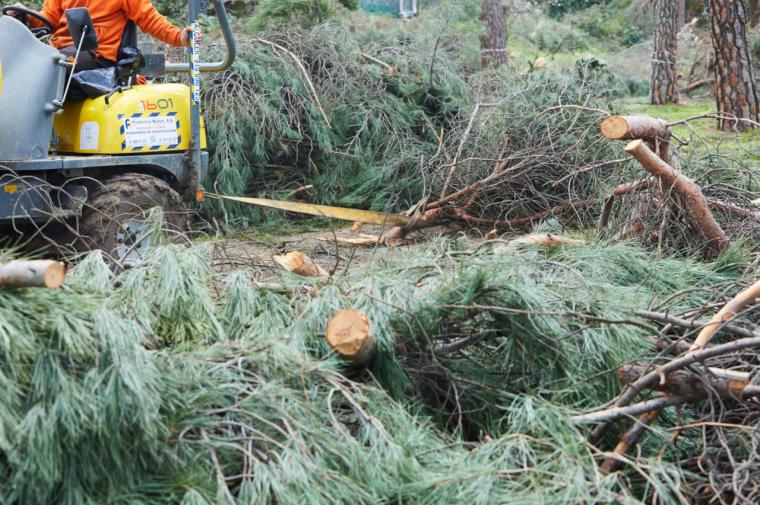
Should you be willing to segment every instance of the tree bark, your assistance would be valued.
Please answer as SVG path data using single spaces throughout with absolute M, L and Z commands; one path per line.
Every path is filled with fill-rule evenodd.
M 501 0 L 483 0 L 480 20 L 486 23 L 487 30 L 485 34 L 480 37 L 482 57 L 482 68 L 497 68 L 502 65 L 508 63 L 507 40 L 508 40 L 504 12 L 501 4 Z
M 680 172 L 669 165 L 648 148 L 643 140 L 636 140 L 625 146 L 625 151 L 635 158 L 646 170 L 663 181 L 665 193 L 671 189 L 680 196 L 687 211 L 695 224 L 708 240 L 709 247 L 714 254 L 722 251 L 729 245 L 729 241 L 725 233 L 715 219 L 699 186 Z
M 678 33 L 684 26 L 686 22 L 686 0 L 677 0 L 677 13 L 676 32 Z
M 758 3 L 758 0 L 750 0 L 749 7 L 749 22 L 751 27 L 756 26 L 760 20 L 760 11 Z
M 651 103 L 658 105 L 669 103 L 678 103 L 679 99 L 676 64 L 677 52 L 678 14 L 679 6 L 672 0 L 656 0 L 655 6 L 656 29 L 652 59 Z
M 737 121 L 737 119 L 747 119 L 755 122 L 759 120 L 760 103 L 753 79 L 750 49 L 747 37 L 747 15 L 743 0 L 710 0 L 710 14 L 713 46 L 715 54 L 715 68 L 717 109 L 722 116 L 718 121 L 718 129 L 726 131 L 741 131 L 751 128 L 752 124 L 746 121 Z

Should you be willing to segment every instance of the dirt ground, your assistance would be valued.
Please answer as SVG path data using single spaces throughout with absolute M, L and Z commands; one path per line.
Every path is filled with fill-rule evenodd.
M 222 237 L 212 240 L 212 265 L 217 271 L 225 273 L 235 269 L 248 269 L 256 280 L 265 281 L 278 275 L 282 270 L 273 259 L 273 255 L 282 254 L 297 250 L 307 255 L 329 273 L 365 268 L 381 258 L 395 258 L 407 253 L 410 244 L 404 244 L 388 247 L 383 244 L 373 245 L 356 245 L 341 242 L 341 239 L 357 239 L 370 236 L 379 236 L 383 231 L 383 226 L 365 225 L 361 231 L 355 231 L 349 226 L 332 230 L 324 230 L 288 235 L 265 241 L 252 234 L 242 237 L 228 238 Z M 423 236 L 416 236 L 416 243 L 436 233 L 432 230 Z

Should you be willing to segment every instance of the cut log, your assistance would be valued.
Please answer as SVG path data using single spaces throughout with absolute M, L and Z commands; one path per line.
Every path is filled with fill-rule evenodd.
M 326 331 L 326 339 L 328 343 L 340 356 L 358 366 L 366 366 L 374 356 L 376 345 L 367 317 L 360 311 L 353 309 L 345 309 L 336 313 L 328 323 Z
M 704 347 L 723 326 L 727 322 L 737 315 L 746 306 L 757 301 L 760 297 L 760 280 L 738 294 L 725 305 L 710 321 L 701 331 L 695 340 L 689 352 L 695 352 Z
M 293 251 L 286 254 L 274 256 L 274 260 L 285 269 L 295 274 L 307 277 L 315 277 L 330 278 L 329 273 L 319 266 L 310 258 L 299 251 Z
M 708 241 L 710 252 L 717 253 L 722 251 L 729 245 L 729 241 L 725 233 L 715 219 L 699 186 L 676 169 L 670 166 L 653 152 L 641 139 L 630 142 L 625 148 L 625 151 L 635 158 L 647 171 L 661 179 L 664 183 L 663 191 L 667 192 L 670 188 L 680 196 L 687 211 L 697 227 L 701 230 Z
M 657 139 L 668 142 L 670 140 L 671 132 L 667 122 L 662 119 L 657 119 L 645 116 L 627 116 L 613 115 L 605 118 L 601 124 L 601 132 L 604 137 L 611 140 L 629 140 L 644 139 L 652 142 Z
M 0 266 L 0 287 L 11 288 L 36 287 L 57 288 L 62 285 L 65 278 L 66 271 L 65 266 L 62 262 L 50 260 L 31 260 L 23 261 L 22 260 L 9 262 Z

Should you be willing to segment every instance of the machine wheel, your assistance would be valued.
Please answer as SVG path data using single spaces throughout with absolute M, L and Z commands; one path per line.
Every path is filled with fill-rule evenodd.
M 150 210 L 155 207 L 162 208 L 169 233 L 186 232 L 188 216 L 186 207 L 179 194 L 164 181 L 149 175 L 134 173 L 129 173 L 106 179 L 88 200 L 80 220 L 77 248 L 82 251 L 100 249 L 114 262 L 122 266 L 133 266 L 140 262 L 146 251 L 152 245 L 151 228 L 146 221 Z

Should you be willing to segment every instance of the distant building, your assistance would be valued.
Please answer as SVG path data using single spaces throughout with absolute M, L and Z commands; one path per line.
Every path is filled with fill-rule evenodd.
M 417 0 L 360 0 L 360 6 L 362 10 L 373 13 L 380 13 L 394 16 L 405 19 L 413 17 L 417 15 Z

